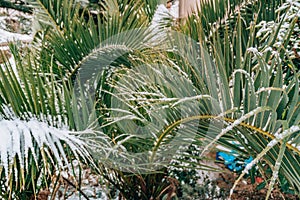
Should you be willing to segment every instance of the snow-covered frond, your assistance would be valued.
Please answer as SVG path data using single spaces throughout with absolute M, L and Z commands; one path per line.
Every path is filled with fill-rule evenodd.
M 271 43 L 271 46 L 267 46 L 268 49 L 271 49 L 272 54 L 279 54 L 281 47 L 286 46 L 285 48 L 287 52 L 287 56 L 288 56 L 292 59 L 299 58 L 300 46 L 299 47 L 300 41 L 299 36 L 300 30 L 300 26 L 298 22 L 298 18 L 300 17 L 300 0 L 294 0 L 292 1 L 288 1 L 284 3 L 275 10 L 279 15 L 279 20 L 273 21 L 275 20 L 269 21 L 261 21 L 256 27 L 258 28 L 257 37 L 258 39 L 266 41 L 273 37 L 273 33 L 278 31 L 278 34 L 274 43 Z M 289 35 L 292 29 L 293 34 Z M 267 45 L 262 46 L 265 48 Z M 290 42 L 286 42 L 288 39 Z
M 0 159 L 0 163 L 4 170 L 7 178 L 10 177 L 10 173 L 18 174 L 17 172 L 21 173 L 20 178 L 24 177 L 23 173 L 27 171 L 29 166 L 33 164 L 37 166 L 41 165 L 39 160 L 42 159 L 44 163 L 46 163 L 62 168 L 66 166 L 69 162 L 69 158 L 66 154 L 66 144 L 74 156 L 79 159 L 88 160 L 89 158 L 89 154 L 85 146 L 85 143 L 70 133 L 66 127 L 58 128 L 49 126 L 46 122 L 42 122 L 36 119 L 31 119 L 26 121 L 16 118 L 11 120 L 1 119 L 0 124 L 1 133 L 0 148 L 1 155 Z M 28 159 L 33 156 L 34 162 Z M 16 164 L 16 157 L 20 161 Z M 47 168 L 47 165 L 43 167 Z
M 299 132 L 300 131 L 300 127 L 299 125 L 297 126 L 291 126 L 290 128 L 279 133 L 278 132 L 274 134 L 275 136 L 275 138 L 268 143 L 266 148 L 261 152 L 258 154 L 256 158 L 246 165 L 245 169 L 242 172 L 238 179 L 234 184 L 230 192 L 230 195 L 232 195 L 233 191 L 238 183 L 244 175 L 249 173 L 250 169 L 252 169 L 265 154 L 269 151 L 277 144 L 290 136 L 295 133 Z M 284 143 L 284 148 L 281 148 L 280 151 L 282 150 L 282 151 L 279 155 L 274 166 L 275 168 L 273 172 L 272 177 L 271 184 L 274 185 L 274 183 L 277 179 L 278 177 L 278 173 L 280 166 L 282 162 L 282 158 L 283 158 L 286 146 L 286 143 Z M 269 188 L 269 191 L 273 190 Z
M 171 27 L 169 26 L 171 26 L 174 20 L 174 18 L 168 9 L 163 4 L 159 4 L 157 8 L 152 19 L 149 29 L 151 30 L 153 35 L 155 35 L 149 43 L 158 42 L 166 39 L 168 32 L 168 28 L 170 31 Z

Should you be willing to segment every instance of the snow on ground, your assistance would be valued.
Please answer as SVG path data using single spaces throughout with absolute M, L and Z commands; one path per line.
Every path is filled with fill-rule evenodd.
M 18 78 L 18 75 L 14 59 L 9 52 L 8 43 L 11 42 L 15 42 L 20 41 L 24 43 L 29 43 L 32 41 L 33 37 L 31 34 L 32 18 L 32 16 L 21 12 L 10 9 L 8 9 L 0 8 L 0 51 L 1 51 L 7 56 L 9 63 Z M 3 59 L 0 59 L 0 66 L 3 66 Z
M 27 43 L 31 41 L 32 40 L 32 36 L 24 34 L 14 33 L 6 31 L 7 30 L 0 29 L 0 46 L 7 44 L 8 42 L 17 41 L 22 41 Z
M 32 15 L 27 14 L 11 9 L 0 8 L 0 47 L 8 43 L 6 42 L 16 41 L 18 40 L 26 42 L 30 42 L 32 39 L 32 35 L 30 35 L 32 32 L 32 19 L 33 19 Z
M 9 51 L 9 50 L 8 46 L 7 46 L 9 42 L 20 41 L 28 43 L 29 42 L 32 40 L 32 37 L 28 35 L 21 34 L 15 33 L 13 33 L 0 29 L 0 51 Z M 7 56 L 9 59 L 9 64 L 15 73 L 15 74 L 18 79 L 18 73 L 15 62 L 14 57 L 7 54 Z M 0 63 L 0 67 L 2 65 L 4 65 Z

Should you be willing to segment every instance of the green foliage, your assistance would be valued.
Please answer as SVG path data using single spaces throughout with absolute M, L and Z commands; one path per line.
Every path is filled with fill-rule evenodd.
M 25 152 L 10 154 L 9 164 L 14 164 L 13 169 L 3 165 L 2 180 L 11 182 L 20 181 L 15 188 L 7 185 L 3 195 L 7 198 L 13 198 L 24 184 L 25 177 L 37 174 L 41 177 L 49 177 L 55 169 L 62 169 L 73 157 L 84 162 L 92 156 L 98 164 L 97 170 L 115 187 L 120 191 L 120 196 L 129 199 L 172 198 L 178 193 L 179 183 L 167 170 L 171 163 L 177 163 L 178 168 L 194 170 L 203 167 L 198 163 L 205 153 L 217 143 L 237 152 L 242 156 L 255 158 L 245 169 L 238 180 L 256 164 L 264 177 L 270 178 L 268 196 L 279 179 L 299 194 L 300 183 L 299 132 L 300 114 L 299 101 L 299 72 L 287 49 L 292 39 L 296 37 L 295 28 L 298 22 L 298 16 L 288 15 L 290 6 L 276 11 L 283 1 L 228 1 L 202 1 L 198 14 L 193 15 L 176 27 L 177 32 L 170 30 L 160 30 L 155 33 L 148 29 L 158 1 L 128 1 L 111 0 L 102 5 L 101 12 L 93 16 L 89 10 L 72 1 L 64 0 L 38 0 L 33 2 L 37 20 L 36 33 L 31 49 L 22 50 L 15 46 L 11 47 L 18 68 L 18 78 L 9 65 L 5 65 L 5 69 L 0 68 L 0 96 L 2 121 L 18 119 L 25 124 L 32 122 L 33 117 L 39 123 L 45 123 L 49 129 L 43 131 L 28 127 L 30 141 L 38 143 L 36 148 L 26 148 L 36 160 L 24 160 L 33 166 L 43 166 L 30 172 L 20 164 Z M 259 27 L 263 22 L 273 20 L 274 24 L 265 38 L 261 39 Z M 197 147 L 198 154 L 187 154 L 185 149 L 192 144 Z M 272 171 L 272 176 L 266 175 L 262 163 L 266 162 Z M 29 188 L 31 195 L 36 193 L 37 182 L 32 181 Z M 12 133 L 21 136 L 24 132 L 19 126 Z M 47 140 L 37 140 L 33 135 L 43 136 Z M 276 46 L 278 37 L 282 38 L 281 45 Z M 203 195 L 201 187 L 196 193 Z M 14 170 L 23 171 L 20 176 Z M 2 161 L 7 159 L 1 156 Z
M 34 71 L 30 61 L 31 57 L 24 48 L 22 56 L 18 50 L 17 46 L 11 45 L 11 50 L 19 70 L 17 75 L 9 63 L 5 64 L 0 68 L 1 89 L 0 96 L 1 102 L 0 119 L 0 127 L 4 129 L 1 133 L 4 142 L 1 143 L 1 167 L 0 172 L 2 180 L 0 196 L 6 199 L 18 199 L 31 198 L 36 195 L 39 190 L 49 186 L 51 182 L 51 176 L 57 170 L 65 168 L 68 164 L 72 156 L 83 161 L 90 160 L 90 156 L 85 147 L 83 142 L 70 133 L 66 126 L 67 122 L 67 118 L 64 114 L 66 108 L 64 105 L 64 100 L 61 95 L 62 87 L 57 82 L 53 81 L 53 75 L 39 74 Z M 22 68 L 26 62 L 27 70 Z

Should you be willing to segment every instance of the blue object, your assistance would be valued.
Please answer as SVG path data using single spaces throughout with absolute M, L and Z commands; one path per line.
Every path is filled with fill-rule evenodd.
M 245 166 L 246 165 L 252 162 L 253 161 L 253 157 L 251 156 L 243 162 L 245 162 Z
M 229 153 L 221 152 L 217 152 L 216 155 L 216 160 L 223 160 L 226 167 L 230 170 L 235 172 L 243 170 L 247 164 L 249 164 L 253 159 L 251 155 L 248 159 L 247 159 L 243 161 L 238 159 L 234 154 L 237 154 L 233 151 Z

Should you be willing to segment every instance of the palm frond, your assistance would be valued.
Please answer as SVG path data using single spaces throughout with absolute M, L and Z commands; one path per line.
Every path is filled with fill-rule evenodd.
M 51 71 L 60 75 L 69 77 L 71 75 L 76 73 L 77 68 L 73 66 L 79 66 L 81 62 L 98 48 L 105 45 L 109 45 L 108 42 L 112 36 L 114 41 L 117 41 L 115 36 L 121 32 L 137 29 L 145 26 L 151 22 L 143 12 L 147 12 L 143 9 L 144 3 L 141 1 L 118 2 L 117 0 L 106 2 L 105 9 L 103 13 L 97 15 L 97 19 L 95 20 L 91 17 L 86 18 L 80 14 L 79 6 L 74 3 L 64 0 L 61 1 L 38 1 L 37 9 L 44 13 L 47 13 L 48 17 L 47 18 L 53 19 L 52 21 L 56 23 L 56 28 L 50 28 L 36 35 L 35 40 L 38 42 L 43 44 L 43 46 L 35 45 L 38 54 L 34 56 L 40 58 L 40 68 L 44 71 Z M 124 44 L 112 43 L 111 46 L 116 45 L 122 45 Z M 52 63 L 51 70 L 49 61 L 54 60 Z M 87 16 L 91 15 L 87 9 Z M 57 8 L 50 5 L 59 5 Z M 65 9 L 57 9 L 62 6 Z M 131 42 L 135 40 L 127 40 Z M 100 19 L 105 17 L 105 20 Z M 102 44 L 103 42 L 107 44 Z
M 52 127 L 47 124 L 36 119 L 32 119 L 28 121 L 17 119 L 8 120 L 2 119 L 0 125 L 4 132 L 1 134 L 4 140 L 1 144 L 1 164 L 6 175 L 6 177 L 13 177 L 17 175 L 24 179 L 25 175 L 24 172 L 28 172 L 29 165 L 33 164 L 39 167 L 38 157 L 42 156 L 43 163 L 48 163 L 50 158 L 51 163 L 48 165 L 54 165 L 57 163 L 61 169 L 68 165 L 69 161 L 65 153 L 64 143 L 69 146 L 72 154 L 77 158 L 85 159 L 89 157 L 89 154 L 84 147 L 85 144 L 77 138 L 69 133 L 67 128 L 58 128 Z M 34 162 L 29 162 L 29 154 L 33 154 Z M 45 165 L 45 170 L 51 173 L 48 169 L 49 166 Z M 16 158 L 19 162 L 20 166 L 17 165 Z M 25 180 L 20 180 L 21 182 L 25 184 Z M 14 171 L 15 175 L 10 174 Z M 9 182 L 13 181 L 12 178 Z
M 297 192 L 299 182 L 297 180 L 299 160 L 299 149 L 295 148 L 291 138 L 287 141 L 279 140 L 284 142 L 287 148 L 283 153 L 277 144 L 269 152 L 268 145 L 275 138 L 277 133 L 284 132 L 291 127 L 299 125 L 299 109 L 299 83 L 296 75 L 286 86 L 283 82 L 284 73 L 282 69 L 281 60 L 277 57 L 270 58 L 269 54 L 249 47 L 245 55 L 238 47 L 233 54 L 241 58 L 235 60 L 236 66 L 228 78 L 224 66 L 224 57 L 214 50 L 213 61 L 203 47 L 196 42 L 191 42 L 183 37 L 177 40 L 178 34 L 173 37 L 172 46 L 177 46 L 176 53 L 171 54 L 177 63 L 161 61 L 162 65 L 146 65 L 141 68 L 135 67 L 118 71 L 114 71 L 115 75 L 110 85 L 114 90 L 104 91 L 111 97 L 109 107 L 103 111 L 110 113 L 105 126 L 110 126 L 110 131 L 114 132 L 114 137 L 123 132 L 134 136 L 134 142 L 128 141 L 122 145 L 126 148 L 125 155 L 130 148 L 131 154 L 136 152 L 145 151 L 144 159 L 138 161 L 146 162 L 155 167 L 166 165 L 175 155 L 179 155 L 181 151 L 176 151 L 182 146 L 192 144 L 198 144 L 202 150 L 206 150 L 214 143 L 218 143 L 242 153 L 246 156 L 257 157 L 260 161 L 264 160 L 272 167 L 276 165 L 278 154 L 282 159 L 281 172 Z M 241 46 L 242 26 L 238 25 L 236 46 Z M 179 74 L 188 74 L 177 79 L 178 73 L 172 69 L 180 69 Z M 169 81 L 168 77 L 172 77 L 176 85 Z M 136 158 L 129 163 L 134 165 Z M 240 147 L 232 144 L 240 143 Z M 295 130 L 294 135 L 299 133 Z M 294 167 L 290 168 L 292 162 Z M 251 35 L 250 40 L 255 36 Z M 260 157 L 262 151 L 264 155 Z
M 68 90 L 63 90 L 62 84 L 55 79 L 53 74 L 39 73 L 32 66 L 31 58 L 24 47 L 22 55 L 16 45 L 11 45 L 11 50 L 19 73 L 17 76 L 11 65 L 7 62 L 3 64 L 0 69 L 0 96 L 1 102 L 0 125 L 3 130 L 0 135 L 5 139 L 1 145 L 1 180 L 3 187 L 0 192 L 2 197 L 10 199 L 17 197 L 14 195 L 25 193 L 27 189 L 31 191 L 27 195 L 35 195 L 41 187 L 45 187 L 43 180 L 49 180 L 51 175 L 57 170 L 64 170 L 68 167 L 72 157 L 85 162 L 91 162 L 92 160 L 88 151 L 86 144 L 73 133 L 69 131 L 67 110 L 72 104 L 65 104 L 64 94 L 68 93 Z M 27 70 L 23 67 L 27 63 Z M 35 179 L 30 178 L 30 173 Z

